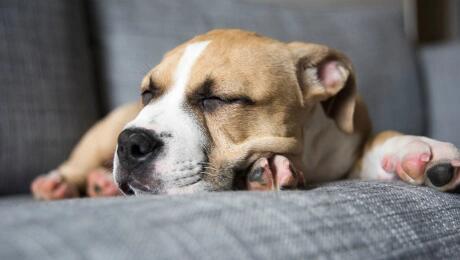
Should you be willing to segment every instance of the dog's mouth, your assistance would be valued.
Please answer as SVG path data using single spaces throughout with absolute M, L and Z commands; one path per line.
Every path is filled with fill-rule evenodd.
M 184 192 L 192 186 L 196 186 L 203 181 L 204 171 L 206 163 L 198 163 L 193 167 L 190 165 L 186 166 L 176 167 L 176 173 L 180 171 L 181 175 L 176 175 L 172 172 L 161 173 L 153 171 L 154 167 L 150 167 L 150 169 L 144 168 L 141 172 L 139 168 L 135 171 L 128 171 L 125 169 L 116 169 L 115 177 L 118 188 L 125 195 L 143 195 L 152 194 L 175 193 L 180 193 Z
M 118 184 L 119 188 L 122 192 L 123 194 L 128 196 L 132 195 L 147 194 L 159 194 L 161 191 L 161 183 L 158 181 L 150 181 L 145 183 L 145 184 L 135 179 L 132 179 Z
M 136 194 L 135 193 L 131 186 L 126 182 L 124 183 L 122 183 L 118 184 L 118 187 L 123 194 L 128 196 L 132 195 Z

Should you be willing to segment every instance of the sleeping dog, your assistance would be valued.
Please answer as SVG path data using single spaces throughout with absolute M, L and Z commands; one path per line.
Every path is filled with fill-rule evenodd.
M 338 51 L 322 45 L 298 42 L 284 43 L 250 32 L 239 30 L 215 30 L 194 38 L 166 53 L 162 61 L 146 75 L 141 84 L 142 103 L 131 104 L 118 108 L 87 132 L 66 162 L 49 174 L 39 177 L 32 183 L 32 191 L 38 199 L 58 199 L 78 196 L 85 187 L 89 196 L 102 196 L 117 195 L 120 191 L 125 194 L 170 194 L 239 189 L 254 190 L 278 190 L 299 188 L 306 184 L 326 182 L 344 178 L 355 178 L 371 180 L 400 180 L 417 185 L 426 185 L 442 191 L 453 190 L 459 183 L 460 153 L 454 145 L 425 137 L 406 135 L 391 131 L 371 135 L 371 126 L 365 105 L 357 92 L 352 64 L 346 56 Z M 113 179 L 105 166 L 113 160 Z

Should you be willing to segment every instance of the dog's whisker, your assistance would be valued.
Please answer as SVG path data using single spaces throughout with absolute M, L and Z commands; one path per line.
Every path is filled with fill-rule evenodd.
M 201 172 L 197 172 L 199 173 L 195 173 L 188 175 L 179 177 L 172 180 L 173 181 L 179 181 L 185 179 L 191 178 L 196 176 L 200 176 L 201 174 Z
M 189 183 L 178 185 L 179 188 L 182 188 L 193 185 L 201 181 L 202 179 L 203 178 L 199 178 Z

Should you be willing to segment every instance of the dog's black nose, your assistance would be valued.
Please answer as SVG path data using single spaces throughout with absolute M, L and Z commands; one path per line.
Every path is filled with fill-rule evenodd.
M 437 187 L 441 187 L 447 184 L 451 181 L 454 176 L 454 174 L 455 168 L 449 163 L 442 163 L 433 166 L 427 170 L 427 177 L 433 185 Z
M 156 136 L 154 132 L 141 128 L 128 128 L 120 133 L 118 140 L 118 146 L 117 153 L 119 161 L 122 167 L 127 170 L 131 170 L 147 162 L 151 161 L 158 152 L 161 147 L 163 146 L 163 142 Z

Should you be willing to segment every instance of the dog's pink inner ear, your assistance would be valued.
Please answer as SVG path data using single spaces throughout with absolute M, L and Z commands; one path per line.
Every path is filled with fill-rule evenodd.
M 324 62 L 318 66 L 317 76 L 321 84 L 325 89 L 327 93 L 333 95 L 340 91 L 344 86 L 346 82 L 349 75 L 349 72 L 344 66 L 341 62 L 334 60 L 331 60 Z

